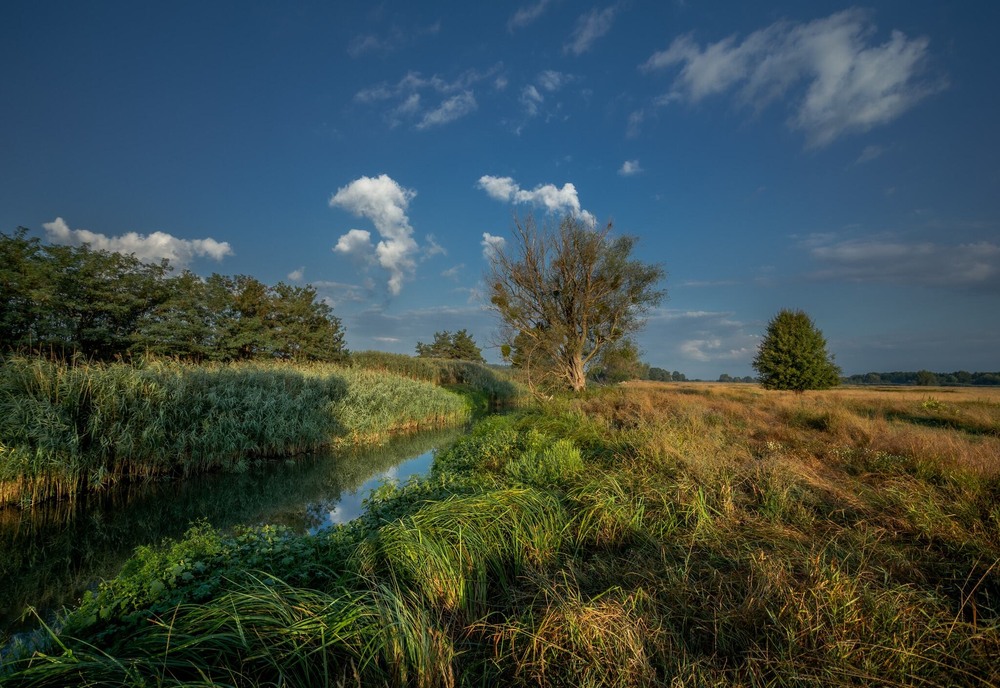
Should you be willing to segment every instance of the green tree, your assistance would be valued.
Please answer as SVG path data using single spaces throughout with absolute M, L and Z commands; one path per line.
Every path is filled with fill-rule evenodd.
M 937 385 L 939 381 L 936 374 L 927 370 L 921 370 L 916 373 L 915 380 L 916 385 L 921 386 L 930 386 Z
M 565 217 L 557 227 L 538 227 L 530 215 L 523 223 L 516 220 L 512 245 L 495 250 L 490 258 L 490 271 L 486 279 L 492 308 L 499 317 L 501 350 L 518 361 L 532 387 L 566 388 L 576 391 L 585 389 L 587 369 L 604 347 L 615 344 L 642 327 L 644 314 L 660 302 L 666 292 L 656 288 L 664 276 L 663 268 L 630 258 L 637 239 L 629 236 L 611 237 L 611 224 L 595 231 L 574 216 Z
M 641 353 L 637 344 L 631 339 L 627 338 L 603 348 L 600 353 L 594 360 L 588 372 L 589 377 L 594 381 L 599 383 L 610 384 L 632 380 L 648 378 L 651 368 L 641 361 Z
M 348 359 L 340 320 L 333 316 L 330 306 L 317 298 L 317 291 L 311 286 L 294 286 L 280 282 L 269 290 L 271 304 L 267 318 L 272 355 L 278 358 L 294 360 L 333 361 L 339 362 Z
M 480 349 L 466 329 L 462 329 L 453 334 L 447 330 L 434 333 L 434 340 L 431 344 L 417 343 L 416 350 L 418 357 L 463 360 L 478 362 L 485 362 Z
M 167 280 L 164 285 L 165 299 L 138 322 L 132 349 L 136 354 L 149 353 L 178 357 L 198 362 L 210 357 L 214 338 L 214 319 L 207 295 L 207 284 L 193 273 L 185 269 L 181 274 Z
M 826 350 L 826 342 L 821 331 L 817 329 L 811 319 L 801 310 L 794 311 L 785 309 L 781 311 L 769 322 L 766 333 L 753 362 L 754 369 L 758 372 L 760 384 L 767 389 L 793 390 L 799 392 L 809 389 L 825 389 L 839 384 L 840 370 L 832 361 Z
M 0 232 L 0 350 L 30 349 L 38 346 L 40 337 L 39 326 L 43 316 L 43 304 L 50 285 L 43 251 L 37 238 L 26 239 L 27 229 L 19 227 L 12 237 Z

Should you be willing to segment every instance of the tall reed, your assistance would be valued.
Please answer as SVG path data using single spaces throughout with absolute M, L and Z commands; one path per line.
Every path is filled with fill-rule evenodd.
M 393 432 L 458 423 L 470 417 L 468 404 L 459 396 L 425 382 L 394 375 L 328 365 L 301 366 L 252 364 L 223 366 L 197 366 L 165 361 L 150 361 L 137 364 L 69 364 L 36 358 L 11 357 L 0 361 L 0 504 L 27 503 L 53 497 L 70 497 L 82 489 L 95 489 L 122 479 L 169 474 L 189 475 L 212 470 L 239 468 L 249 458 L 290 456 L 334 444 L 377 441 Z

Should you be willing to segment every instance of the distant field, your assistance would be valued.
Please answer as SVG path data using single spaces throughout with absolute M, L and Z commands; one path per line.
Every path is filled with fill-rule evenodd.
M 851 388 L 800 394 L 765 391 L 751 384 L 631 383 L 488 418 L 437 460 L 430 479 L 374 495 L 367 517 L 312 539 L 261 528 L 230 538 L 199 529 L 169 548 L 142 550 L 121 575 L 71 615 L 60 641 L 71 651 L 11 664 L 8 685 L 64 685 L 84 682 L 219 685 L 804 686 L 998 686 L 1000 677 L 1000 390 L 979 388 Z

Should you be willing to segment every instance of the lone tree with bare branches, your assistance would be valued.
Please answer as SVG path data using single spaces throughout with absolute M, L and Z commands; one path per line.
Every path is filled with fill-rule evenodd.
M 615 344 L 644 325 L 643 315 L 660 303 L 666 292 L 657 288 L 665 273 L 660 265 L 647 265 L 630 257 L 637 240 L 630 236 L 611 236 L 612 224 L 595 230 L 573 215 L 564 217 L 558 226 L 539 227 L 530 214 L 523 222 L 515 220 L 512 243 L 494 247 L 490 254 L 490 269 L 486 278 L 491 308 L 499 315 L 501 351 L 505 359 L 524 370 L 533 389 L 567 388 L 577 392 L 585 388 L 587 367 L 605 347 Z

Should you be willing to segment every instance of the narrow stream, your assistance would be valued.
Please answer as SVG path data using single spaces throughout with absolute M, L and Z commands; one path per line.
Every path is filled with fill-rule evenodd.
M 362 502 L 375 487 L 388 480 L 406 481 L 410 476 L 427 474 L 432 464 L 434 450 L 450 445 L 463 430 L 455 429 L 422 433 L 396 440 L 385 446 L 313 455 L 290 461 L 265 462 L 242 473 L 205 476 L 186 480 L 167 480 L 130 485 L 72 503 L 53 503 L 29 510 L 0 509 L 0 647 L 8 636 L 37 626 L 34 619 L 20 619 L 29 604 L 45 616 L 78 600 L 82 592 L 103 578 L 113 576 L 136 547 L 183 535 L 192 521 L 203 519 L 216 528 L 229 529 L 239 525 L 280 524 L 302 533 L 314 533 L 335 523 L 346 522 L 362 514 Z

